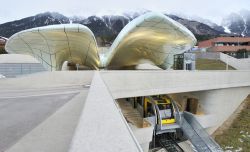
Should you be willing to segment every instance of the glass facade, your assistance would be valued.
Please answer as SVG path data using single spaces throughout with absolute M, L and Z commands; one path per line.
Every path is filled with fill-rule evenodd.
M 8 77 L 16 77 L 22 75 L 35 73 L 40 72 L 46 71 L 46 69 L 39 63 L 0 63 L 0 74 L 5 76 Z

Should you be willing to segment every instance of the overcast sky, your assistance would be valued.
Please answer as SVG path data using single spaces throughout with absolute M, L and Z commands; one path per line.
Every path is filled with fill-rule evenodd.
M 180 13 L 187 16 L 199 16 L 203 18 L 209 19 L 217 23 L 220 23 L 222 18 L 232 12 L 237 12 L 243 9 L 250 9 L 250 0 L 190 0 L 1 0 L 0 19 L 0 23 L 6 22 L 19 19 L 48 11 L 57 12 L 61 13 L 66 16 L 86 16 L 96 14 L 104 14 L 108 12 L 117 12 L 142 10 L 143 9 L 171 13 Z

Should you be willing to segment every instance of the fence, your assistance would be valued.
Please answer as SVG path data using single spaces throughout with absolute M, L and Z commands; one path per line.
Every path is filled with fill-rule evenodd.
M 195 55 L 196 53 L 196 58 L 201 59 L 218 59 L 219 60 L 220 59 L 220 55 L 219 52 L 196 52 Z
M 15 77 L 21 75 L 34 73 L 39 72 L 46 71 L 46 69 L 39 63 L 0 63 L 0 74 L 5 76 L 6 77 Z
M 250 58 L 248 58 L 238 59 L 223 53 L 220 53 L 220 60 L 233 67 L 238 70 L 250 70 Z

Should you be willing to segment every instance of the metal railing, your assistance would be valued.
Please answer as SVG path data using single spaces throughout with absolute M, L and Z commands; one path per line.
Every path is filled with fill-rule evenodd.
M 221 152 L 223 151 L 219 145 L 215 142 L 200 124 L 193 115 L 193 114 L 187 112 L 183 112 L 183 118 L 182 122 L 181 127 L 184 133 L 195 147 L 197 151 L 208 152 Z
M 0 63 L 0 74 L 5 76 L 6 77 L 15 77 L 21 75 L 29 74 L 39 72 L 46 71 L 46 70 L 41 64 L 37 63 Z
M 237 69 L 238 70 L 250 70 L 250 58 L 248 58 L 238 59 L 223 53 L 220 53 L 220 60 L 226 63 L 228 67 L 228 65 L 229 65 Z

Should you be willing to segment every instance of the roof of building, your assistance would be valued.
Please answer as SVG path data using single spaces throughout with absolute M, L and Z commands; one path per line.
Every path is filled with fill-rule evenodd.
M 209 39 L 211 40 L 206 40 L 206 41 L 219 42 L 230 42 L 228 43 L 233 42 L 250 42 L 250 37 L 216 37 L 218 38 Z M 203 41 L 199 43 L 205 42 L 205 41 Z
M 11 36 L 7 43 L 5 48 L 9 53 L 26 54 L 31 55 L 41 62 L 46 69 L 51 70 L 61 70 L 62 65 L 64 61 L 70 61 L 79 64 L 85 65 L 93 69 L 98 69 L 99 63 L 100 62 L 97 47 L 96 41 L 92 32 L 88 27 L 78 24 L 61 24 L 59 25 L 53 25 L 42 27 L 34 28 L 22 31 Z
M 217 42 L 250 42 L 250 37 L 218 37 L 217 39 L 216 37 L 214 41 Z
M 159 67 L 163 69 L 166 69 L 170 67 L 172 62 L 173 54 L 179 54 L 184 52 L 192 48 L 196 43 L 196 39 L 192 33 L 185 27 L 179 23 L 164 15 L 158 13 L 150 12 L 135 19 L 124 27 L 115 40 L 110 49 L 110 53 L 107 59 L 107 67 L 116 69 L 120 67 L 127 66 L 133 66 L 142 63 L 152 62 Z
M 250 46 L 216 46 L 211 48 L 213 49 L 211 50 L 218 52 L 236 52 L 240 50 L 241 49 L 243 49 L 250 50 Z
M 134 66 L 148 62 L 148 60 L 163 69 L 166 69 L 170 67 L 173 60 L 173 55 L 176 54 L 182 53 L 192 48 L 196 42 L 194 35 L 185 27 L 179 23 L 162 14 L 151 12 L 143 15 L 135 19 L 131 22 L 127 24 L 117 37 L 110 48 L 109 53 L 105 58 L 102 58 L 102 62 L 104 66 L 109 68 L 115 66 L 119 68 L 125 66 Z M 60 70 L 64 61 L 67 61 L 86 66 L 92 69 L 97 69 L 102 66 L 100 62 L 99 54 L 95 38 L 92 32 L 88 27 L 78 24 L 63 24 L 59 25 L 53 25 L 25 30 L 15 34 L 9 39 L 5 47 L 8 52 L 22 54 L 28 54 L 38 59 L 47 70 Z

